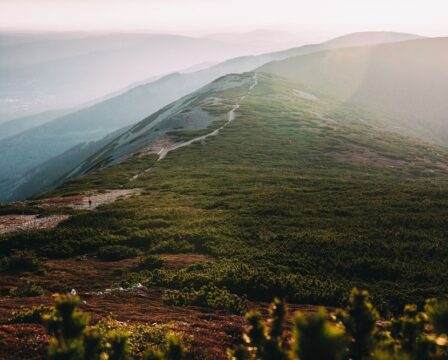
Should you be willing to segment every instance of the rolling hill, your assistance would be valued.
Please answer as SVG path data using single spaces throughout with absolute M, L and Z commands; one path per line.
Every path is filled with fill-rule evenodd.
M 154 280 L 148 272 L 137 273 L 123 284 L 141 283 L 145 285 L 180 288 L 201 286 L 207 282 L 252 299 L 268 300 L 275 295 L 287 296 L 290 302 L 338 305 L 352 285 L 366 288 L 375 292 L 377 305 L 395 309 L 407 303 L 447 292 L 446 283 L 437 275 L 444 266 L 448 248 L 445 240 L 448 231 L 442 219 L 447 215 L 446 196 L 448 149 L 376 127 L 374 117 L 347 105 L 335 107 L 334 100 L 295 82 L 268 73 L 245 73 L 225 76 L 130 128 L 110 142 L 79 168 L 85 175 L 63 184 L 43 198 L 138 188 L 141 195 L 98 208 L 93 214 L 75 213 L 71 220 L 52 231 L 33 236 L 33 241 L 23 240 L 23 235 L 9 235 L 0 242 L 0 250 L 28 246 L 42 255 L 58 257 L 59 246 L 64 257 L 76 256 L 113 243 L 156 253 L 170 252 L 206 254 L 214 258 L 206 267 L 192 267 L 171 279 L 169 269 Z
M 0 123 L 0 140 L 8 138 L 20 133 L 28 130 L 42 125 L 53 120 L 60 118 L 68 113 L 76 111 L 76 109 L 63 109 L 61 110 L 51 110 L 36 114 L 27 116 L 20 118 L 7 121 Z
M 154 76 L 158 76 L 189 67 L 204 61 L 220 61 L 248 53 L 241 47 L 212 40 L 165 34 L 97 34 L 86 33 L 82 36 L 68 33 L 57 38 L 49 38 L 44 34 L 40 41 L 0 45 L 0 122 L 45 111 L 74 106 L 110 94 L 138 81 Z
M 268 73 L 250 72 L 224 76 L 179 100 L 117 135 L 78 168 L 85 175 L 65 182 L 54 190 L 26 202 L 0 206 L 0 219 L 32 219 L 31 224 L 58 219 L 58 225 L 0 234 L 0 251 L 7 261 L 17 258 L 41 265 L 34 273 L 25 273 L 43 288 L 43 295 L 25 298 L 1 297 L 0 313 L 6 318 L 12 310 L 22 311 L 19 306 L 49 305 L 54 292 L 76 291 L 84 301 L 81 306 L 105 326 L 132 326 L 143 323 L 168 325 L 168 331 L 182 334 L 193 352 L 192 358 L 226 360 L 226 348 L 238 342 L 240 330 L 246 323 L 242 314 L 246 307 L 267 312 L 266 303 L 276 297 L 286 298 L 291 308 L 314 313 L 322 304 L 331 310 L 344 305 L 351 287 L 366 289 L 374 295 L 372 302 L 384 314 L 400 312 L 405 304 L 415 303 L 423 307 L 425 297 L 446 297 L 448 286 L 442 275 L 447 268 L 448 149 L 377 126 L 378 116 L 339 101 L 302 84 Z M 37 334 L 42 345 L 43 326 L 36 324 L 8 323 L 8 333 L 21 334 L 20 343 Z M 0 293 L 9 293 L 24 273 L 0 273 Z M 190 299 L 195 293 L 212 300 L 199 302 Z M 1 349 L 10 350 L 18 340 L 12 340 Z M 116 194 L 131 194 L 115 201 Z
M 316 90 L 332 96 L 339 100 L 339 104 L 347 104 L 361 107 L 368 111 L 383 115 L 378 120 L 378 124 L 387 128 L 421 137 L 443 145 L 448 145 L 448 103 L 447 99 L 448 89 L 448 38 L 436 38 L 406 41 L 399 43 L 326 51 L 306 56 L 295 57 L 267 64 L 257 70 L 280 75 L 289 79 L 300 82 Z
M 339 46 L 348 46 L 353 45 L 350 40 L 353 36 L 353 43 L 358 45 L 385 42 L 399 41 L 417 37 L 413 35 L 394 33 L 383 33 L 359 33 L 332 40 L 326 43 L 306 46 L 273 53 L 256 56 L 248 56 L 232 59 L 203 70 L 185 74 L 177 73 L 169 75 L 151 83 L 140 85 L 124 93 L 45 124 L 0 142 L 0 151 L 4 154 L 0 162 L 0 191 L 3 200 L 8 199 L 22 198 L 19 192 L 15 191 L 19 178 L 21 183 L 25 182 L 28 177 L 24 178 L 23 174 L 38 174 L 40 166 L 67 151 L 74 145 L 78 150 L 80 142 L 97 141 L 111 132 L 133 124 L 166 105 L 196 90 L 219 77 L 231 73 L 240 73 L 251 70 L 273 60 L 284 59 L 291 56 L 308 54 Z M 54 174 L 47 173 L 46 177 L 56 180 L 61 174 L 54 178 Z M 87 152 L 83 150 L 80 156 L 85 160 Z M 38 192 L 42 190 L 37 187 L 34 192 Z M 72 160 L 75 152 L 70 152 Z M 48 169 L 47 165 L 42 167 Z

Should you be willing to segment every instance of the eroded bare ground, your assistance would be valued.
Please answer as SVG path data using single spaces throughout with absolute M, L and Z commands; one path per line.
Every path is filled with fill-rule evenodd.
M 112 203 L 119 199 L 127 199 L 133 196 L 141 193 L 141 189 L 122 189 L 118 190 L 110 190 L 103 192 L 93 192 L 88 194 L 84 194 L 62 197 L 56 197 L 33 201 L 32 204 L 44 208 L 71 208 L 77 210 L 93 210 L 97 207 L 104 204 Z M 37 229 L 50 229 L 55 227 L 61 222 L 69 218 L 69 215 L 58 215 L 44 216 L 40 217 L 36 215 L 4 215 L 0 217 L 0 234 L 9 233 L 9 232 L 30 230 Z
M 48 229 L 56 227 L 61 221 L 65 220 L 70 216 L 64 215 L 55 215 L 44 217 L 39 217 L 36 215 L 7 215 L 3 216 L 0 216 L 0 234 L 16 231 L 22 230 L 43 229 Z
M 162 150 L 166 148 L 170 147 L 174 145 L 174 141 L 169 137 L 167 136 L 163 136 L 158 138 L 151 142 L 151 144 L 143 149 L 139 152 L 140 155 L 157 154 Z
M 94 192 L 77 195 L 44 199 L 37 201 L 36 205 L 45 208 L 61 208 L 66 207 L 78 210 L 92 210 L 101 205 L 111 203 L 119 199 L 127 199 L 134 195 L 137 195 L 141 193 L 141 189 L 120 189 L 118 190 L 110 190 L 103 192 Z
M 164 291 L 159 288 L 135 288 L 128 290 L 113 289 L 112 284 L 120 279 L 137 264 L 138 259 L 131 259 L 113 262 L 101 262 L 92 258 L 77 259 L 51 260 L 46 263 L 46 273 L 41 275 L 29 275 L 49 290 L 45 296 L 33 297 L 12 298 L 5 296 L 0 297 L 0 359 L 44 359 L 45 345 L 48 339 L 42 326 L 30 324 L 7 324 L 12 311 L 24 306 L 28 307 L 43 304 L 49 305 L 53 303 L 52 292 L 76 289 L 82 300 L 82 308 L 90 314 L 93 322 L 104 317 L 111 316 L 117 320 L 144 323 L 171 324 L 177 330 L 185 333 L 194 351 L 193 355 L 195 359 L 217 360 L 226 358 L 225 350 L 238 342 L 246 322 L 244 316 L 231 314 L 223 311 L 214 311 L 196 307 L 181 307 L 164 305 L 162 298 Z M 196 262 L 211 260 L 208 256 L 189 254 L 160 255 L 166 262 L 166 268 L 178 269 Z M 18 282 L 18 275 L 0 275 L 0 290 L 3 295 Z M 268 303 L 250 303 L 250 309 L 258 309 L 267 315 Z M 291 312 L 298 310 L 305 312 L 315 311 L 317 307 L 290 305 Z

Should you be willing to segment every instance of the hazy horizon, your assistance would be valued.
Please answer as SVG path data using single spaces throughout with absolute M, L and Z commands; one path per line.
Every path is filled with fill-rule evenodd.
M 448 4 L 442 0 L 414 1 L 397 0 L 393 2 L 385 0 L 368 0 L 361 2 L 354 0 L 345 0 L 336 2 L 327 0 L 317 0 L 312 3 L 303 4 L 292 0 L 267 0 L 262 2 L 248 0 L 243 3 L 235 0 L 217 0 L 212 2 L 203 0 L 145 0 L 57 0 L 0 0 L 0 31 L 9 32 L 85 31 L 90 32 L 136 32 L 165 33 L 189 36 L 205 36 L 217 33 L 234 33 L 249 32 L 261 29 L 289 32 L 302 42 L 320 41 L 352 32 L 375 31 L 388 31 L 412 33 L 427 36 L 448 36 L 448 25 L 445 20 L 445 15 L 448 11 Z

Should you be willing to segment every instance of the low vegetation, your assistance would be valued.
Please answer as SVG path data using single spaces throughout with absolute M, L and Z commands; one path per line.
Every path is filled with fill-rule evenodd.
M 330 281 L 314 277 L 288 273 L 287 270 L 274 271 L 263 266 L 264 262 L 257 266 L 245 263 L 241 260 L 225 260 L 211 262 L 204 262 L 190 265 L 186 268 L 178 270 L 160 269 L 153 271 L 142 271 L 131 274 L 127 279 L 121 282 L 120 286 L 130 287 L 139 282 L 147 287 L 156 286 L 180 290 L 187 288 L 198 290 L 205 287 L 228 289 L 231 293 L 259 300 L 270 301 L 276 296 L 281 296 L 298 303 L 334 305 L 340 305 L 344 300 L 344 295 L 348 290 L 343 286 L 339 286 Z
M 39 272 L 43 270 L 43 264 L 40 258 L 36 256 L 35 252 L 26 250 L 16 250 L 9 255 L 0 260 L 0 270 L 6 272 Z
M 411 354 L 416 345 L 428 342 L 440 353 L 443 338 L 435 333 L 441 318 L 437 315 L 431 321 L 434 310 L 421 311 L 429 297 L 444 298 L 448 292 L 448 284 L 443 276 L 448 268 L 448 226 L 448 177 L 444 168 L 448 154 L 446 150 L 369 125 L 369 115 L 335 104 L 318 93 L 319 101 L 309 101 L 291 94 L 301 86 L 260 74 L 258 84 L 237 110 L 237 117 L 216 136 L 169 153 L 162 161 L 156 162 L 154 157 L 138 157 L 63 185 L 52 194 L 60 195 L 125 186 L 142 188 L 142 195 L 101 206 L 90 212 L 78 212 L 55 229 L 12 233 L 0 235 L 0 253 L 8 255 L 2 259 L 2 271 L 39 271 L 42 265 L 41 256 L 56 259 L 96 254 L 100 259 L 109 261 L 149 254 L 156 256 L 166 253 L 208 255 L 209 261 L 174 270 L 152 258 L 144 258 L 118 281 L 124 287 L 132 287 L 138 283 L 167 290 L 167 301 L 181 305 L 196 305 L 235 312 L 244 311 L 238 299 L 271 302 L 276 296 L 293 303 L 343 307 L 346 295 L 353 287 L 363 288 L 373 294 L 371 302 L 384 319 L 396 318 L 384 332 L 375 330 L 373 336 L 358 335 L 349 311 L 330 324 L 322 314 L 295 323 L 297 355 L 303 357 L 307 347 L 305 333 L 317 328 L 320 341 L 335 351 L 335 358 L 345 351 L 361 351 L 340 341 L 358 337 L 362 347 L 379 358 L 418 358 Z M 218 95 L 230 106 L 240 94 L 229 88 Z M 352 150 L 366 148 L 367 159 L 349 155 Z M 406 308 L 405 315 L 399 315 L 406 304 L 416 304 L 417 308 Z M 416 325 L 418 338 L 409 338 Z M 132 182 L 129 175 L 142 174 Z M 377 315 L 372 315 L 370 322 L 377 322 Z M 57 339 L 58 346 L 70 346 Z M 311 331 L 310 341 L 316 339 Z
M 108 338 L 117 333 L 123 334 L 127 337 L 128 353 L 129 356 L 134 359 L 140 359 L 145 358 L 145 354 L 149 352 L 156 352 L 169 346 L 171 340 L 176 338 L 181 339 L 183 335 L 172 328 L 174 326 L 158 324 L 143 324 L 117 321 L 111 318 L 106 319 L 103 319 L 90 328 L 93 331 L 101 338 Z
M 133 359 L 156 360 L 181 360 L 184 354 L 184 350 L 175 334 L 166 328 L 158 326 L 153 327 L 141 325 L 129 325 L 110 320 L 102 321 L 95 326 L 88 326 L 89 317 L 77 308 L 79 303 L 79 297 L 67 296 L 56 297 L 56 305 L 51 312 L 43 315 L 43 320 L 51 337 L 48 349 L 48 360 L 70 359 L 77 360 L 98 360 L 103 359 L 118 360 Z
M 41 306 L 36 306 L 29 308 L 25 307 L 21 307 L 21 308 L 13 312 L 9 322 L 13 324 L 16 323 L 28 323 L 43 324 L 43 318 L 42 320 L 43 315 L 49 314 L 53 312 L 53 307 L 49 306 L 39 305 Z
M 167 291 L 164 297 L 164 302 L 169 305 L 184 306 L 199 306 L 217 310 L 225 310 L 234 313 L 241 313 L 247 309 L 247 300 L 243 297 L 231 293 L 225 288 L 221 289 L 214 286 L 203 286 L 198 290 L 191 289 L 175 290 L 171 290 Z
M 9 292 L 9 296 L 16 297 L 27 297 L 40 296 L 44 294 L 44 289 L 32 279 L 21 279 L 21 283 L 16 287 L 12 288 Z
M 439 359 L 446 359 L 448 355 L 448 301 L 427 300 L 423 309 L 418 309 L 417 305 L 407 305 L 401 314 L 386 320 L 380 318 L 366 291 L 352 289 L 346 308 L 330 315 L 323 309 L 317 312 L 305 314 L 298 312 L 292 317 L 292 332 L 288 325 L 288 310 L 285 302 L 277 298 L 271 305 L 268 319 L 264 321 L 260 312 L 253 311 L 246 314 L 249 326 L 243 336 L 241 344 L 233 349 L 228 349 L 228 360 L 379 360 L 394 359 L 398 360 Z M 56 307 L 37 307 L 30 309 L 22 309 L 14 314 L 11 322 L 23 322 L 44 323 L 51 337 L 48 349 L 48 359 L 107 359 L 178 360 L 187 358 L 188 350 L 179 340 L 183 335 L 173 331 L 170 325 L 152 325 L 121 322 L 108 318 L 99 321 L 96 325 L 89 326 L 89 317 L 78 309 L 79 297 L 66 295 L 56 297 Z
M 140 253 L 137 249 L 119 245 L 109 245 L 107 246 L 100 247 L 97 254 L 99 259 L 106 261 L 115 261 L 130 258 L 136 257 Z
M 344 311 L 339 311 L 336 318 L 329 321 L 329 316 L 323 309 L 318 313 L 306 315 L 299 312 L 293 316 L 293 329 L 291 343 L 288 338 L 285 325 L 287 312 L 285 303 L 277 299 L 270 308 L 270 316 L 267 321 L 263 321 L 260 313 L 256 312 L 247 313 L 247 317 L 250 327 L 243 337 L 244 343 L 234 350 L 229 352 L 229 359 L 240 360 L 338 360 L 346 359 L 361 360 L 379 360 L 394 359 L 399 360 L 434 359 L 446 359 L 448 355 L 447 339 L 448 329 L 448 303 L 431 300 L 427 301 L 424 311 L 419 311 L 415 305 L 406 306 L 402 315 L 392 319 L 377 327 L 378 313 L 370 302 L 367 292 L 354 289 L 351 294 L 348 305 Z
M 164 266 L 165 262 L 163 259 L 157 256 L 151 255 L 147 255 L 143 257 L 142 257 L 139 262 L 138 267 L 139 270 L 153 270 L 162 268 Z

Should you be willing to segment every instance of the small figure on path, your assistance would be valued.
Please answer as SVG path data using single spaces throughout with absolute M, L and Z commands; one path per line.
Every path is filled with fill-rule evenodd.
M 90 209 L 92 205 L 92 201 L 90 197 L 89 198 L 89 207 Z

